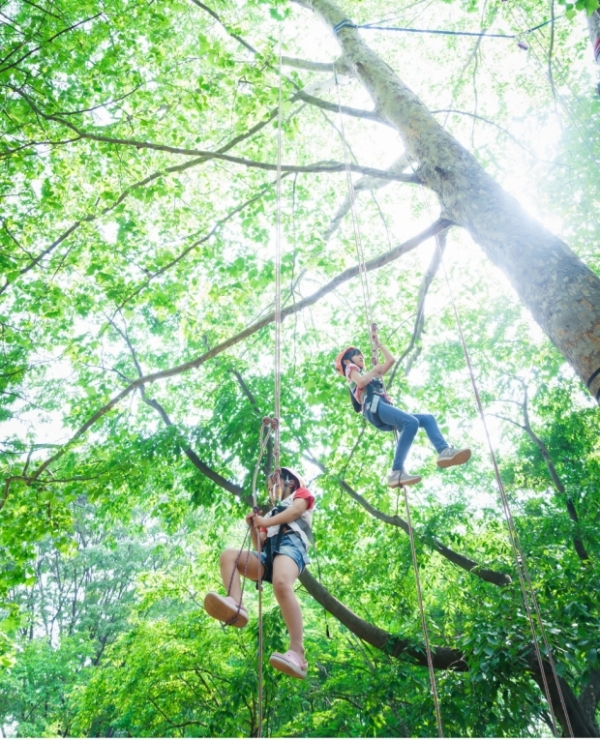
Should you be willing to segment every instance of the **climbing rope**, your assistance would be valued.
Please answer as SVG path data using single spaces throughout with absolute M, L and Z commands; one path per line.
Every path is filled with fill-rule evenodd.
M 518 40 L 527 35 L 550 24 L 554 24 L 558 20 L 566 16 L 562 15 L 557 18 L 552 18 L 522 32 L 518 34 L 512 34 L 490 33 L 486 31 L 475 32 L 461 31 L 455 31 L 444 29 L 423 29 L 406 27 L 384 26 L 379 24 L 387 22 L 384 20 L 372 23 L 360 24 L 354 24 L 350 19 L 344 19 L 334 26 L 333 30 L 336 35 L 344 27 L 357 29 L 386 31 L 427 34 L 459 36 L 480 37 L 514 39 Z
M 257 584 L 258 596 L 258 668 L 257 737 L 262 737 L 263 704 L 263 642 L 262 585 L 260 564 L 262 545 L 259 531 L 257 533 L 256 542 L 259 563 Z M 259 514 L 257 495 L 257 480 L 261 462 L 272 434 L 277 431 L 279 426 L 277 418 L 264 417 L 261 425 L 259 441 L 259 455 L 254 470 L 252 482 L 252 493 L 253 511 L 255 515 Z M 244 584 L 246 575 L 245 571 L 244 576 Z
M 281 205 L 282 159 L 282 29 L 280 24 L 278 51 L 279 62 L 278 69 L 277 163 L 276 194 L 275 254 L 274 259 L 275 283 L 275 323 L 274 356 L 274 417 L 263 417 L 259 440 L 259 456 L 253 473 L 252 490 L 253 511 L 255 515 L 259 514 L 257 495 L 257 482 L 260 465 L 271 436 L 274 440 L 273 451 L 274 473 L 273 485 L 277 487 L 280 471 L 281 359 L 281 327 L 282 323 L 281 306 Z M 263 680 L 264 646 L 262 589 L 260 566 L 257 583 L 258 597 L 258 666 L 257 737 L 262 738 L 263 712 Z M 257 532 L 257 549 L 259 564 L 261 557 L 261 541 L 260 532 Z
M 334 70 L 341 134 L 344 151 L 344 158 L 348 188 L 348 195 L 354 231 L 358 263 L 362 289 L 365 314 L 369 327 L 369 333 L 372 355 L 371 359 L 373 365 L 377 365 L 378 355 L 378 326 L 373 322 L 373 317 L 364 252 L 360 232 L 358 216 L 356 210 L 356 198 L 349 163 L 348 147 L 344 131 L 342 109 L 337 75 Z M 435 710 L 439 737 L 444 737 L 435 674 L 424 609 L 413 530 L 411 525 L 408 499 L 406 488 L 403 487 L 413 562 L 422 628 L 423 632 L 431 687 Z M 394 428 L 394 437 L 396 445 L 398 441 L 398 430 Z
M 279 46 L 278 53 L 279 59 L 278 92 L 277 161 L 276 191 L 275 256 L 274 260 L 275 278 L 275 328 L 274 371 L 274 417 L 279 422 L 281 414 L 280 398 L 281 394 L 281 339 L 282 327 L 281 304 L 281 210 L 282 156 L 282 31 L 280 23 L 279 30 Z M 278 422 L 274 428 L 274 465 L 275 473 L 279 472 L 280 466 L 280 429 Z
M 536 656 L 549 709 L 553 732 L 559 737 L 556 718 L 552 702 L 545 668 L 543 662 L 531 606 L 535 612 L 561 705 L 570 735 L 574 736 L 555 665 L 544 627 L 540 609 L 526 562 L 525 554 L 522 548 L 504 485 L 501 478 L 496 456 L 489 431 L 477 383 L 473 369 L 460 318 L 444 260 L 439 237 L 435 235 L 436 243 L 450 296 L 456 323 L 478 410 L 481 418 L 493 464 L 495 476 L 500 495 L 524 603 L 531 632 Z M 431 208 L 424 188 L 421 184 L 421 189 L 426 206 L 431 216 Z
M 352 220 L 359 272 L 361 284 L 366 321 L 369 328 L 369 338 L 371 349 L 371 360 L 373 365 L 377 364 L 377 352 L 374 339 L 376 328 L 373 318 L 366 265 L 360 230 L 359 221 L 356 206 L 356 195 L 352 180 L 349 157 L 349 149 L 345 134 L 339 86 L 337 75 L 334 69 L 334 75 L 338 106 L 338 111 L 343 150 L 349 202 Z
M 407 488 L 406 486 L 402 486 L 404 496 L 405 506 L 409 535 L 413 565 L 422 628 L 425 644 L 430 683 L 435 710 L 439 738 L 444 737 L 439 701 L 433 663 L 433 660 L 425 614 L 416 552 L 415 539 L 411 519 Z

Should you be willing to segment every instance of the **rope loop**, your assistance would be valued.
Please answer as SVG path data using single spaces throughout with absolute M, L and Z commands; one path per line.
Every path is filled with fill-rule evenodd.
M 345 18 L 333 27 L 333 31 L 335 35 L 338 35 L 340 30 L 344 28 L 358 28 L 357 24 L 354 24 L 349 18 Z

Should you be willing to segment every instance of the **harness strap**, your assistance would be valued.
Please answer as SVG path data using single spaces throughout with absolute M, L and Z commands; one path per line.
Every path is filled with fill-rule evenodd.
M 315 540 L 310 526 L 302 517 L 298 517 L 294 522 L 300 527 L 311 544 L 315 545 Z M 284 511 L 287 507 L 280 504 L 273 509 L 271 513 L 275 515 Z M 278 535 L 277 547 L 279 547 L 280 537 L 282 531 L 282 527 L 286 526 L 286 524 L 281 524 L 277 537 Z M 291 527 L 290 529 L 291 533 L 298 534 Z

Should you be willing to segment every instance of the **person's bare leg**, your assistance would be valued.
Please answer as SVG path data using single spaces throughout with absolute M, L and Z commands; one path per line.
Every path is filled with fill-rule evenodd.
M 239 550 L 230 548 L 223 551 L 220 558 L 220 569 L 222 581 L 226 592 L 231 582 L 231 589 L 229 594 L 234 600 L 237 605 L 241 600 L 241 584 L 240 573 L 253 581 L 257 581 L 259 576 L 259 567 L 262 575 L 264 568 L 259 562 L 258 558 L 252 553 L 247 550 L 242 551 L 241 556 Z M 237 565 L 236 569 L 236 560 L 238 560 Z
M 279 605 L 290 636 L 290 648 L 304 658 L 302 610 L 293 589 L 293 585 L 299 574 L 298 567 L 292 558 L 282 554 L 275 557 L 273 563 L 273 576 L 272 581 L 274 593 Z

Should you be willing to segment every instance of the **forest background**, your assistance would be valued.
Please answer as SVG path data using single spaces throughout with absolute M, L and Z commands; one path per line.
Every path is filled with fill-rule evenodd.
M 309 8 L 288 2 L 171 0 L 10 0 L 0 5 L 2 118 L 0 333 L 0 727 L 3 736 L 251 736 L 257 733 L 257 592 L 246 589 L 252 620 L 247 630 L 220 629 L 202 610 L 202 594 L 218 585 L 218 553 L 225 547 L 242 544 L 263 415 L 273 413 L 273 327 L 278 97 L 283 97 L 281 206 L 283 242 L 282 461 L 304 471 L 319 501 L 314 521 L 317 555 L 298 589 L 305 615 L 309 678 L 301 684 L 266 668 L 264 733 L 276 736 L 428 736 L 437 735 L 402 497 L 385 486 L 394 442 L 356 417 L 332 360 L 349 343 L 369 346 L 345 167 L 347 156 L 356 193 L 358 228 L 366 259 L 375 261 L 368 282 L 381 337 L 399 359 L 388 386 L 395 403 L 408 410 L 433 412 L 451 441 L 474 449 L 469 466 L 441 472 L 422 432 L 414 444 L 408 466 L 424 478 L 410 493 L 418 560 L 444 730 L 451 736 L 537 736 L 560 732 L 580 735 L 597 736 L 600 689 L 598 585 L 600 551 L 598 409 L 572 368 L 542 331 L 507 278 L 462 228 L 450 225 L 434 192 L 417 174 L 419 165 L 355 76 L 333 33 Z M 600 102 L 585 16 L 598 4 L 501 0 L 342 1 L 342 13 L 359 24 L 506 34 L 509 38 L 345 29 L 339 38 L 363 38 L 488 173 L 598 274 L 597 196 Z M 551 710 L 544 696 L 515 559 L 455 320 L 454 297 L 506 492 L 563 691 L 564 707 L 552 683 Z M 265 651 L 283 648 L 287 636 L 269 589 L 265 590 Z M 433 231 L 444 249 L 443 266 Z

